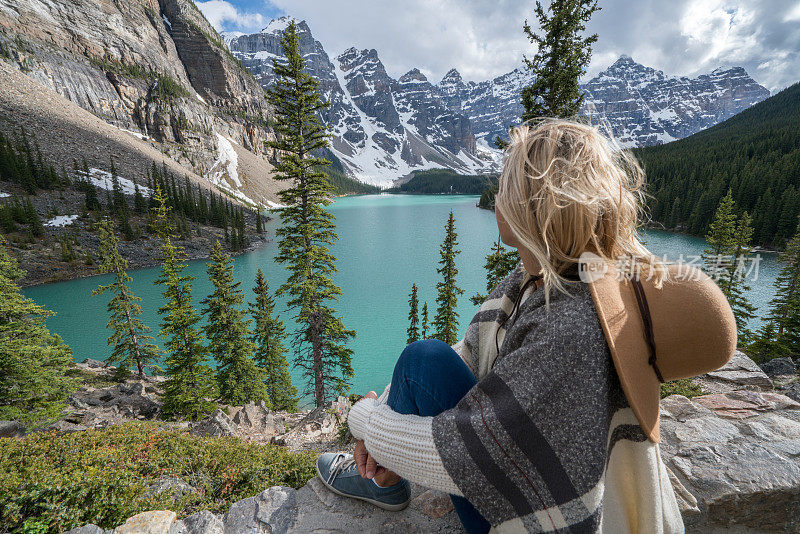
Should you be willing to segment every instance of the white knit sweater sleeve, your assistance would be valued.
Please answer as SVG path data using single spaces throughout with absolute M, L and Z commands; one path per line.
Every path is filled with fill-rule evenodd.
M 456 495 L 462 494 L 445 469 L 435 445 L 432 433 L 432 417 L 399 414 L 377 399 L 363 399 L 354 405 L 348 416 L 348 423 L 351 434 L 357 439 L 364 440 L 366 448 L 379 464 L 403 477 L 420 485 Z

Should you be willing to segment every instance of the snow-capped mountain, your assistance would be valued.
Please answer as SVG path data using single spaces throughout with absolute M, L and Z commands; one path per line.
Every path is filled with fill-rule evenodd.
M 702 75 L 694 79 L 667 75 L 663 72 L 638 64 L 629 56 L 623 55 L 611 66 L 583 86 L 586 93 L 584 109 L 596 122 L 606 121 L 622 146 L 642 146 L 665 143 L 688 136 L 719 123 L 770 96 L 769 90 L 756 83 L 741 66 L 725 69 L 720 68 L 707 75 Z
M 499 169 L 501 156 L 492 143 L 497 136 L 506 137 L 509 127 L 519 123 L 522 112 L 519 92 L 533 81 L 531 75 L 521 68 L 487 81 L 464 81 L 457 70 L 451 69 L 438 84 L 433 84 L 416 68 L 396 80 L 388 75 L 376 51 L 350 48 L 331 60 L 319 41 L 315 40 L 305 20 L 298 24 L 300 47 L 310 73 L 319 80 L 322 96 L 332 104 L 321 117 L 334 133 L 330 148 L 351 174 L 362 181 L 385 185 L 418 169 L 446 167 L 461 173 L 491 172 Z M 769 96 L 769 91 L 755 82 L 742 68 L 719 69 L 694 79 L 672 76 L 637 63 L 628 56 L 622 56 L 616 63 L 582 86 L 586 93 L 584 111 L 596 123 L 606 124 L 624 146 L 641 146 L 662 143 L 690 135 L 726 119 Z M 253 35 L 227 34 L 224 38 L 232 53 L 246 65 L 265 88 L 273 82 L 272 59 L 282 57 L 280 33 L 292 19 L 283 17 L 272 21 L 262 32 Z
M 320 93 L 331 105 L 321 117 L 330 127 L 333 135 L 331 149 L 351 174 L 362 181 L 385 185 L 417 169 L 447 167 L 462 173 L 489 172 L 497 169 L 496 155 L 477 151 L 469 117 L 461 112 L 451 110 L 439 97 L 436 89 L 419 71 L 414 70 L 395 80 L 388 75 L 375 50 L 348 49 L 332 61 L 320 43 L 314 39 L 307 23 L 297 22 L 301 52 L 306 60 L 308 70 L 320 83 Z M 279 35 L 291 19 L 285 17 L 273 21 L 258 34 L 224 37 L 233 54 L 245 64 L 265 88 L 273 82 L 272 59 L 283 55 Z

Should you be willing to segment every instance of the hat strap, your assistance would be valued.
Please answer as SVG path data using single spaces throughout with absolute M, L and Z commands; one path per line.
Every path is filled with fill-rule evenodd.
M 646 296 L 642 285 L 640 281 L 634 277 L 631 280 L 638 306 L 644 325 L 646 341 L 650 350 L 650 355 L 648 362 L 653 368 L 658 379 L 661 383 L 665 382 L 657 364 L 656 348 L 655 343 L 651 316 Z

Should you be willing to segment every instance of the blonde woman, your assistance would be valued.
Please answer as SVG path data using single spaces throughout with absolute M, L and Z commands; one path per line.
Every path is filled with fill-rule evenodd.
M 735 326 L 727 302 L 708 277 L 669 268 L 659 263 L 640 241 L 638 230 L 644 174 L 631 155 L 618 149 L 594 127 L 576 122 L 551 119 L 513 130 L 496 198 L 496 218 L 502 242 L 518 249 L 522 262 L 491 293 L 471 322 L 462 341 L 453 347 L 436 340 L 421 340 L 406 347 L 396 365 L 390 386 L 379 399 L 373 391 L 353 407 L 348 418 L 350 431 L 358 441 L 354 455 L 326 453 L 316 462 L 319 476 L 331 491 L 399 511 L 410 502 L 409 481 L 449 493 L 466 532 L 614 532 L 670 533 L 683 531 L 682 519 L 659 452 L 658 402 L 660 381 L 697 374 L 723 365 L 735 349 Z M 591 269 L 581 271 L 581 258 L 592 257 Z

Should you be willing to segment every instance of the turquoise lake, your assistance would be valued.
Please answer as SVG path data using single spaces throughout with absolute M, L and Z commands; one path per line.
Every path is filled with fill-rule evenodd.
M 451 195 L 382 195 L 340 197 L 328 208 L 335 214 L 339 241 L 331 250 L 338 259 L 335 281 L 344 292 L 336 306 L 346 327 L 357 331 L 357 338 L 352 342 L 354 375 L 352 392 L 365 393 L 371 389 L 380 391 L 390 379 L 395 360 L 405 345 L 409 294 L 412 283 L 419 285 L 421 302 L 427 300 L 431 319 L 435 311 L 435 288 L 440 245 L 444 236 L 444 228 L 450 209 L 454 211 L 461 254 L 457 257 L 458 282 L 465 292 L 459 300 L 460 330 L 461 336 L 477 308 L 469 302 L 468 297 L 485 289 L 484 257 L 498 236 L 494 213 L 476 208 L 478 197 Z M 58 314 L 48 320 L 48 326 L 71 346 L 77 362 L 90 358 L 102 360 L 109 354 L 106 305 L 109 297 L 91 297 L 92 290 L 110 278 L 101 276 L 26 288 L 25 295 Z M 274 240 L 258 250 L 235 258 L 235 277 L 242 282 L 246 300 L 250 300 L 256 270 L 261 267 L 273 291 L 286 280 L 285 269 L 273 261 L 277 247 Z M 706 242 L 699 238 L 651 230 L 646 233 L 647 244 L 654 253 L 673 261 L 681 259 L 688 261 L 702 252 Z M 143 299 L 143 319 L 156 333 L 160 325 L 156 310 L 162 303 L 160 288 L 152 285 L 158 274 L 157 267 L 131 271 L 133 291 Z M 779 269 L 776 254 L 764 254 L 749 276 L 751 301 L 764 313 L 773 294 L 773 283 Z M 204 261 L 192 261 L 186 271 L 197 278 L 192 286 L 195 305 L 211 291 Z M 279 302 L 280 316 L 290 331 L 294 325 L 291 314 Z M 299 371 L 293 373 L 296 387 L 303 392 L 304 386 Z M 278 220 L 273 218 L 265 227 L 272 237 Z

